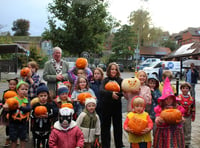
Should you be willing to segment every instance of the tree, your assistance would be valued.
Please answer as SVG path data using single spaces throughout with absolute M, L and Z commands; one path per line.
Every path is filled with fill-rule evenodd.
M 132 31 L 131 26 L 125 25 L 123 25 L 114 35 L 114 37 L 112 47 L 112 51 L 114 51 L 118 58 L 122 58 L 128 60 L 129 57 L 133 55 L 133 50 L 135 47 L 137 43 L 137 41 L 133 40 L 136 38 L 136 34 Z
M 27 36 L 31 34 L 27 31 L 29 31 L 30 23 L 28 20 L 22 19 L 17 19 L 17 20 L 13 22 L 13 25 L 12 30 L 15 31 L 14 36 Z
M 99 0 L 54 0 L 52 4 L 51 2 L 48 7 L 50 12 L 53 16 L 48 18 L 49 29 L 45 29 L 45 31 L 42 35 L 44 39 L 52 40 L 54 46 L 60 46 L 62 49 L 67 50 L 71 53 L 75 55 L 79 55 L 83 51 L 87 51 L 91 53 L 100 52 L 103 48 L 103 44 L 106 32 L 110 31 L 110 19 L 109 15 L 106 10 L 107 5 Z
M 159 40 L 161 36 L 163 31 L 159 28 L 153 27 L 149 27 L 152 26 L 151 19 L 149 12 L 145 10 L 141 9 L 139 9 L 139 10 L 131 12 L 130 16 L 130 20 L 129 20 L 132 26 L 133 31 L 138 34 L 139 46 L 143 46 L 152 43 L 150 42 L 155 42 L 159 41 Z
M 167 40 L 162 42 L 161 45 L 165 47 L 167 47 L 171 49 L 173 51 L 178 48 L 178 46 L 175 41 L 174 41 L 170 39 Z

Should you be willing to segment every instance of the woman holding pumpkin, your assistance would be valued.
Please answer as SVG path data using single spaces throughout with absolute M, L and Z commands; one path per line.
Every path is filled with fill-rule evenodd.
M 100 88 L 100 96 L 102 103 L 102 116 L 101 131 L 102 147 L 105 148 L 110 148 L 111 135 L 110 131 L 111 125 L 111 121 L 113 122 L 114 134 L 114 140 L 116 148 L 120 148 L 123 147 L 122 136 L 122 105 L 121 101 L 122 93 L 120 89 L 122 78 L 120 77 L 120 73 L 118 65 L 114 62 L 109 64 L 106 74 L 107 76 L 102 82 L 102 84 Z M 112 81 L 112 85 L 109 85 L 109 82 Z
M 128 132 L 129 137 L 129 141 L 131 144 L 130 148 L 151 148 L 151 135 L 150 131 L 151 131 L 153 127 L 153 123 L 148 113 L 143 110 L 145 110 L 145 106 L 146 104 L 144 98 L 143 98 L 139 96 L 136 96 L 132 98 L 131 103 L 132 111 L 128 113 L 126 119 L 124 123 L 124 130 Z
M 154 140 L 154 148 L 161 148 L 159 147 L 166 148 L 172 148 L 170 147 L 177 148 L 184 148 L 185 146 L 184 140 L 183 125 L 184 118 L 183 117 L 184 112 L 185 114 L 185 110 L 181 105 L 180 107 L 177 103 L 180 99 L 175 96 L 171 87 L 169 78 L 165 78 L 164 85 L 162 95 L 159 99 L 158 97 L 158 103 L 159 105 L 154 108 L 156 115 L 155 124 L 156 122 L 156 128 Z

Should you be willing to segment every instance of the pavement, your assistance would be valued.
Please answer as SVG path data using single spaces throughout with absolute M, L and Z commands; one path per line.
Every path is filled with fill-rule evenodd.
M 194 122 L 192 122 L 192 133 L 191 148 L 200 148 L 200 107 L 199 109 L 200 103 L 200 80 L 196 86 L 196 118 Z M 1 74 L 0 87 L 0 98 L 1 98 L 3 91 L 7 89 L 8 87 L 8 85 L 6 79 L 16 76 L 18 77 L 20 76 L 14 73 L 3 73 Z M 5 127 L 1 125 L 0 126 L 0 148 L 4 146 L 3 145 L 5 141 Z M 130 148 L 130 146 L 128 140 L 128 136 L 126 132 L 124 130 L 123 133 L 123 141 L 126 148 Z M 122 99 L 123 109 L 122 107 L 123 117 L 123 121 L 125 120 L 126 116 L 126 107 L 127 101 L 124 99 Z M 26 144 L 26 148 L 30 148 L 33 147 L 31 140 L 32 139 L 32 135 L 30 133 L 29 137 L 29 141 Z M 122 76 L 123 78 L 127 77 L 132 76 L 132 73 L 123 73 Z M 114 143 L 113 136 L 112 134 L 111 147 L 112 148 L 116 147 L 114 145 Z M 174 84 L 175 84 L 175 81 L 171 82 Z M 42 71 L 38 72 L 41 73 L 41 72 Z M 112 130 L 112 127 L 111 128 Z

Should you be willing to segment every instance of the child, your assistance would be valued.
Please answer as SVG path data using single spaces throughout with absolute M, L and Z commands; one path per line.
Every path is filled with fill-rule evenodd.
M 72 99 L 74 105 L 75 111 L 75 112 L 77 115 L 78 117 L 79 115 L 82 111 L 84 109 L 84 105 L 79 102 L 77 98 L 80 93 L 85 92 L 89 92 L 95 99 L 96 97 L 92 89 L 89 88 L 89 83 L 86 77 L 82 76 L 80 76 L 79 78 L 78 76 L 76 87 L 74 88 L 77 88 L 73 91 L 71 99 Z
M 44 84 L 37 88 L 37 95 L 39 99 L 39 102 L 34 105 L 33 106 L 31 110 L 31 115 L 30 113 L 31 121 L 31 129 L 33 137 L 34 148 L 40 148 L 41 146 L 44 148 L 48 148 L 48 139 L 50 134 L 51 128 L 51 119 L 53 116 L 53 109 L 52 109 L 50 104 L 47 102 L 49 94 L 49 91 L 46 85 Z M 35 108 L 39 106 L 45 106 L 47 110 L 47 113 L 44 115 L 36 115 L 35 112 Z
M 40 77 L 38 73 L 37 72 L 38 68 L 39 68 L 37 63 L 34 61 L 32 61 L 27 64 L 31 71 L 27 76 L 27 77 L 24 78 L 24 82 L 25 80 L 29 85 L 28 95 L 28 99 L 31 100 L 37 96 L 36 92 L 37 88 L 40 83 Z
M 132 98 L 139 95 L 140 94 L 141 84 L 139 79 L 137 78 L 131 78 L 131 80 L 128 80 L 129 82 L 133 84 L 134 82 L 137 86 L 138 84 L 138 87 L 133 87 L 131 91 L 124 91 L 123 89 L 123 93 L 124 97 L 127 101 L 127 112 L 131 112 L 132 111 L 131 102 Z M 123 82 L 125 80 L 124 78 Z
M 58 108 L 61 108 L 61 105 L 65 103 L 71 103 L 71 100 L 68 96 L 68 92 L 69 92 L 68 88 L 64 85 L 64 86 L 59 87 L 57 93 L 58 91 L 58 96 L 55 100 L 56 105 L 57 103 Z
M 184 132 L 185 144 L 186 148 L 189 148 L 190 147 L 191 139 L 191 121 L 194 122 L 195 118 L 195 99 L 188 94 L 191 88 L 191 85 L 187 82 L 181 84 L 180 88 L 182 92 L 183 93 L 179 95 L 180 101 L 179 101 L 180 103 L 184 108 L 186 112 L 185 111 L 184 118 L 185 120 L 183 128 Z
M 100 68 L 96 68 L 93 73 L 93 79 L 94 80 L 90 81 L 90 88 L 94 91 L 95 95 L 97 98 L 97 100 L 96 111 L 100 118 L 100 121 L 102 116 L 101 112 L 101 108 L 102 100 L 100 98 L 100 86 L 102 81 L 104 77 L 104 74 L 102 69 Z
M 177 124 L 173 125 L 165 123 L 165 121 L 160 117 L 160 113 L 165 109 L 169 109 L 172 108 L 180 110 L 180 111 L 183 115 L 185 111 L 183 107 L 178 105 L 177 102 L 177 101 L 181 100 L 179 99 L 175 96 L 171 87 L 170 81 L 169 78 L 166 78 L 164 84 L 162 95 L 158 100 L 159 105 L 154 108 L 155 114 L 156 112 L 156 117 L 155 121 L 156 125 L 156 129 L 154 139 L 154 148 L 169 148 L 173 147 L 183 148 L 185 147 L 184 138 L 183 127 L 182 123 L 184 119 L 182 116 L 182 120 Z
M 71 98 L 72 90 L 72 84 L 68 81 L 64 81 L 63 84 L 68 88 L 69 92 L 68 93 L 68 97 Z
M 80 128 L 83 133 L 84 137 L 84 147 L 87 148 L 91 148 L 93 143 L 97 140 L 96 139 L 98 140 L 100 135 L 100 121 L 99 117 L 96 113 L 95 111 L 96 105 L 96 99 L 92 98 L 87 98 L 85 102 L 85 108 L 82 113 L 78 116 L 77 121 L 76 119 L 77 124 Z
M 68 74 L 70 82 L 72 82 L 73 86 L 72 91 L 76 88 L 75 87 L 77 80 L 79 76 L 85 76 L 88 80 L 89 81 L 90 81 L 92 77 L 92 73 L 91 69 L 87 67 L 84 69 L 80 69 L 76 67 L 74 67 L 68 71 Z
M 149 75 L 148 80 L 148 85 L 151 91 L 152 99 L 152 103 L 151 107 L 150 116 L 154 123 L 155 121 L 155 117 L 154 106 L 155 108 L 158 104 L 158 101 L 157 101 L 160 96 L 161 98 L 161 93 L 158 88 L 159 88 L 159 82 L 158 78 L 154 75 Z
M 171 81 L 173 77 L 173 75 L 171 71 L 169 70 L 165 70 L 162 75 L 162 79 L 163 81 L 168 77 L 169 80 Z M 159 89 L 162 94 L 163 88 L 164 83 L 162 81 L 159 86 Z M 176 95 L 177 91 L 176 93 L 176 89 L 175 86 L 171 84 L 172 89 L 174 94 Z
M 139 70 L 136 76 L 140 81 L 141 83 L 141 87 L 140 91 L 139 96 L 141 96 L 145 99 L 146 103 L 146 106 L 145 111 L 146 111 L 150 114 L 152 99 L 150 88 L 146 85 L 148 77 L 146 73 L 144 72 L 146 71 L 140 70 Z
M 54 127 L 51 132 L 49 139 L 49 147 L 52 148 L 83 148 L 84 144 L 84 137 L 82 132 L 78 126 L 77 126 L 75 121 L 72 120 L 74 111 L 73 109 L 66 107 L 59 109 L 58 121 L 54 124 Z
M 145 99 L 139 96 L 134 96 L 131 102 L 132 110 L 133 111 L 128 113 L 126 119 L 124 123 L 124 128 L 126 132 L 127 130 L 129 137 L 130 147 L 133 148 L 151 148 L 151 135 L 150 131 L 151 131 L 153 127 L 153 123 L 150 117 L 147 112 L 143 111 L 145 110 Z M 134 133 L 134 131 L 133 131 L 128 127 L 128 123 L 129 121 L 132 117 L 136 117 L 140 119 L 146 120 L 148 123 L 147 127 L 138 134 L 139 133 Z
M 26 96 L 27 96 L 28 92 L 28 87 L 29 87 L 27 83 L 23 81 L 21 81 L 17 84 L 16 88 L 17 92 L 17 96 L 15 97 L 19 103 L 19 107 L 15 110 L 10 110 L 9 109 L 7 105 L 4 105 L 4 108 L 10 111 L 9 112 L 8 116 L 9 122 L 9 133 L 10 139 L 12 142 L 11 148 L 16 148 L 17 146 L 17 139 L 20 138 L 20 142 L 21 148 L 25 148 L 25 143 L 27 128 L 27 122 L 29 119 L 30 105 Z
M 6 91 L 8 94 L 8 91 L 12 91 L 16 92 L 16 88 L 18 81 L 18 79 L 17 78 L 13 78 L 13 79 L 6 80 L 8 81 L 8 89 L 3 92 L 3 97 L 1 101 L 2 104 L 5 104 L 6 99 L 9 99 L 5 97 Z M 9 127 L 7 124 L 5 130 L 6 128 L 6 141 L 4 145 L 5 146 L 9 146 L 10 142 L 9 137 Z M 1 114 L 1 117 L 5 124 L 6 120 L 6 117 L 5 117 L 7 113 L 6 112 L 4 109 Z M 15 94 L 15 93 L 13 93 L 14 96 L 11 97 L 15 97 Z

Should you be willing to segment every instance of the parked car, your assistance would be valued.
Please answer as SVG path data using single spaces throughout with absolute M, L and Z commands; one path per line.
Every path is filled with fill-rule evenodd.
M 101 63 L 102 64 L 99 64 L 96 66 L 102 68 L 103 71 L 106 71 L 107 67 L 106 65 Z
M 118 64 L 120 72 L 123 72 L 124 70 L 124 65 L 122 64 Z

